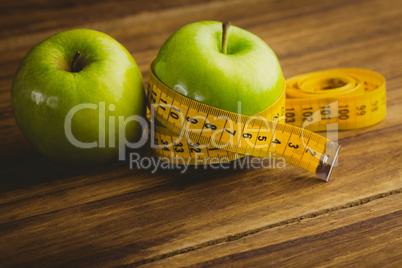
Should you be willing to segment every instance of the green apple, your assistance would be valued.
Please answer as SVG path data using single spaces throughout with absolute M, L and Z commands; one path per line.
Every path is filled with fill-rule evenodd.
M 141 134 L 141 127 L 138 121 L 126 119 L 135 116 L 143 116 L 145 112 L 143 82 L 141 73 L 132 56 L 121 44 L 111 37 L 103 33 L 87 29 L 76 29 L 58 33 L 46 39 L 31 49 L 22 61 L 14 78 L 12 89 L 12 102 L 16 120 L 23 134 L 31 144 L 35 148 L 50 160 L 67 165 L 90 166 L 104 164 L 110 161 L 116 160 L 120 149 L 121 137 L 126 141 L 135 141 Z
M 243 29 L 233 26 L 229 28 L 227 24 L 211 21 L 202 21 L 184 26 L 169 37 L 160 49 L 155 62 L 155 73 L 161 81 L 174 90 L 190 98 L 221 109 L 238 113 L 238 102 L 241 102 L 241 114 L 248 115 L 253 115 L 271 106 L 281 95 L 284 89 L 285 81 L 277 57 L 265 42 L 255 35 Z

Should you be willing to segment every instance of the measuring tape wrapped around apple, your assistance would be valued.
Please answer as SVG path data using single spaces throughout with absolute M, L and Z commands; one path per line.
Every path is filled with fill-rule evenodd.
M 223 24 L 223 30 L 218 22 L 200 22 L 185 26 L 170 37 L 162 47 L 157 57 L 150 65 L 147 98 L 152 120 L 157 123 L 154 128 L 153 137 L 153 147 L 155 154 L 163 159 L 177 163 L 196 164 L 227 162 L 248 155 L 260 157 L 283 157 L 287 162 L 316 174 L 320 179 L 328 181 L 332 169 L 336 161 L 340 145 L 312 131 L 326 131 L 329 124 L 338 123 L 338 129 L 345 130 L 366 127 L 377 123 L 384 119 L 386 112 L 385 80 L 383 76 L 371 71 L 359 69 L 336 69 L 296 76 L 287 80 L 285 85 L 276 56 L 262 40 L 247 31 L 234 27 L 228 32 L 229 24 Z M 233 99 L 240 101 L 242 110 L 237 112 L 233 110 Z M 265 107 L 261 110 L 264 94 L 267 94 Z M 248 80 L 247 73 L 255 75 Z M 247 93 L 251 97 L 246 99 Z

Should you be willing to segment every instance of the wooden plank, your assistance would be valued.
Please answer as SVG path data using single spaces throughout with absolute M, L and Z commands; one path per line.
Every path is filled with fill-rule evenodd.
M 71 1 L 63 1 L 55 3 L 51 1 L 43 3 L 23 4 L 17 2 L 13 5 L 7 5 L 1 8 L 5 16 L 1 17 L 0 20 L 2 21 L 0 31 L 3 37 L 0 41 L 0 50 L 25 47 L 29 44 L 35 44 L 47 37 L 60 31 L 75 28 L 88 28 L 106 32 L 119 28 L 136 27 L 141 26 L 145 29 L 147 23 L 157 20 L 167 20 L 173 17 L 181 17 L 184 13 L 187 16 L 194 13 L 207 12 L 214 9 L 221 9 L 227 5 L 226 1 L 222 0 L 197 0 L 193 1 L 183 0 L 163 1 L 159 0 L 150 2 L 136 1 L 137 3 L 128 0 L 120 1 L 118 5 L 112 1 L 96 1 L 89 3 L 72 4 Z M 239 0 L 231 1 L 231 6 L 238 7 L 243 3 Z M 257 2 L 262 0 L 251 0 Z M 42 5 L 48 7 L 43 9 Z
M 159 0 L 150 2 L 121 0 L 117 5 L 114 1 L 103 0 L 97 1 L 73 2 L 66 0 L 58 1 L 1 1 L 0 8 L 2 15 L 0 18 L 0 32 L 3 38 L 52 31 L 59 31 L 60 29 L 78 27 L 89 24 L 112 21 L 117 18 L 134 17 L 142 17 L 151 18 L 150 14 L 164 12 L 171 9 L 178 10 L 191 6 L 195 6 L 209 2 L 213 2 L 213 0 L 206 1 L 198 0 L 189 1 L 183 0 L 177 0 L 163 1 Z
M 369 156 L 359 158 L 357 164 L 354 154 L 344 156 L 340 163 L 343 167 L 349 163 L 358 165 L 364 163 L 375 168 L 372 170 L 360 170 L 352 174 L 340 169 L 336 170 L 338 178 L 327 184 L 321 183 L 292 167 L 285 171 L 277 170 L 234 170 L 217 172 L 196 170 L 182 175 L 175 173 L 160 173 L 169 183 L 135 191 L 135 185 L 145 183 L 150 177 L 138 176 L 137 172 L 121 179 L 111 179 L 117 183 L 108 194 L 107 190 L 114 182 L 102 181 L 96 184 L 36 195 L 30 198 L 2 204 L 2 210 L 5 221 L 1 226 L 0 236 L 3 242 L 0 247 L 0 260 L 6 264 L 10 261 L 20 265 L 32 264 L 43 265 L 50 261 L 56 265 L 68 261 L 72 264 L 95 265 L 117 259 L 121 263 L 135 262 L 150 258 L 224 237 L 278 223 L 307 214 L 312 214 L 348 204 L 348 202 L 366 198 L 374 194 L 394 191 L 397 185 L 401 189 L 399 167 L 395 159 L 397 148 L 393 151 L 387 147 L 388 154 L 383 160 L 391 164 L 384 168 Z M 373 137 L 362 135 L 360 144 L 365 144 Z M 51 183 L 46 188 L 51 189 L 56 186 Z M 107 198 L 103 192 L 112 196 Z M 130 188 L 128 193 L 121 193 Z
M 158 256 L 143 262 L 144 267 L 182 267 L 186 266 L 197 267 L 308 267 L 316 266 L 325 267 L 400 267 L 402 263 L 402 212 L 401 208 L 402 200 L 402 194 L 399 193 L 372 201 L 358 206 L 342 209 L 277 226 L 268 226 L 263 230 L 258 230 L 233 237 L 210 242 L 211 246 L 201 245 L 196 248 L 187 248 L 177 252 L 172 252 L 170 256 Z M 141 263 L 133 263 L 134 266 Z

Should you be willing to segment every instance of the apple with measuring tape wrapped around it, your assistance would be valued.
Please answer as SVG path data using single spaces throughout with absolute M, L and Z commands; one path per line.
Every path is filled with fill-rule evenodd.
M 241 114 L 250 116 L 262 111 L 272 105 L 281 95 L 284 89 L 285 82 L 278 59 L 274 53 L 266 43 L 255 35 L 243 29 L 233 26 L 229 27 L 229 23 L 223 23 L 212 21 L 201 21 L 184 26 L 173 34 L 162 46 L 155 61 L 154 70 L 157 77 L 165 84 L 177 92 L 197 101 L 231 112 L 238 113 L 238 102 L 241 102 Z

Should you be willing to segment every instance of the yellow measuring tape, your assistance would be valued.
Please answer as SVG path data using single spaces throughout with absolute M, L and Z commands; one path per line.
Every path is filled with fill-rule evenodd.
M 265 110 L 253 116 L 246 116 L 226 111 L 204 104 L 181 95 L 167 86 L 154 74 L 153 62 L 150 67 L 147 97 L 152 120 L 164 126 L 155 125 L 153 133 L 152 146 L 156 155 L 167 161 L 182 164 L 208 164 L 232 161 L 246 155 L 275 158 L 282 157 L 289 163 L 314 173 L 321 179 L 328 181 L 332 169 L 336 161 L 340 145 L 309 130 L 320 131 L 325 130 L 328 124 L 338 123 L 339 129 L 353 129 L 369 126 L 379 122 L 384 118 L 386 113 L 385 80 L 380 74 L 366 70 L 356 69 L 338 69 L 296 76 L 287 81 L 286 90 L 276 102 Z
M 385 78 L 381 75 L 372 71 L 361 69 L 335 69 L 300 75 L 286 80 L 286 123 L 298 126 L 307 125 L 314 121 L 308 128 L 313 131 L 325 131 L 327 124 L 338 123 L 338 130 L 348 130 L 361 128 L 370 126 L 380 122 L 385 118 L 386 112 L 386 95 Z

